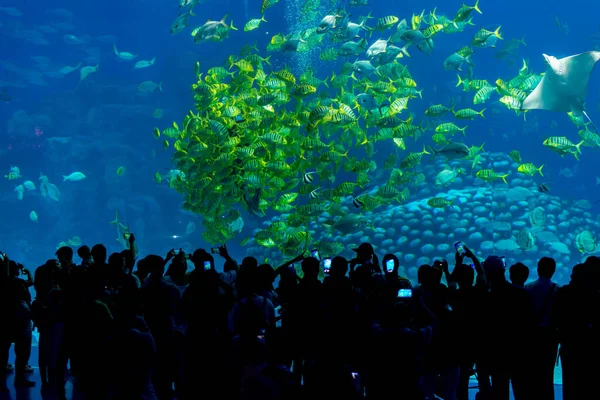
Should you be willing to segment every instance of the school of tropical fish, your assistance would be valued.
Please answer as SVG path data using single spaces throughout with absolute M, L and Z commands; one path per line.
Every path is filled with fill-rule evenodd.
M 220 65 L 195 64 L 191 92 L 196 106 L 183 119 L 167 127 L 155 127 L 153 134 L 165 149 L 173 152 L 171 169 L 155 173 L 156 183 L 166 184 L 184 196 L 183 209 L 203 217 L 203 239 L 210 244 L 221 244 L 242 235 L 245 220 L 259 221 L 263 226 L 239 241 L 278 250 L 285 255 L 297 255 L 312 245 L 333 256 L 346 247 L 332 238 L 365 228 L 376 229 L 370 213 L 382 207 L 406 203 L 412 190 L 429 179 L 421 167 L 440 157 L 446 161 L 431 183 L 440 190 L 460 175 L 469 175 L 487 183 L 507 183 L 508 173 L 483 162 L 484 142 L 473 143 L 468 134 L 469 122 L 484 117 L 491 105 L 505 107 L 524 120 L 533 109 L 567 112 L 581 139 L 576 144 L 563 135 L 546 137 L 540 144 L 560 156 L 579 160 L 586 147 L 600 147 L 600 136 L 585 110 L 585 92 L 592 67 L 600 57 L 598 51 L 561 59 L 543 55 L 548 67 L 547 71 L 533 71 L 526 60 L 514 64 L 521 46 L 527 46 L 524 38 L 504 38 L 501 25 L 479 29 L 476 17 L 483 12 L 478 0 L 472 5 L 465 4 L 446 15 L 436 8 L 411 15 L 358 15 L 369 0 L 349 0 L 345 9 L 332 0 L 330 11 L 321 16 L 321 0 L 301 0 L 297 24 L 289 32 L 272 34 L 265 50 L 247 44 Z M 179 0 L 179 13 L 169 29 L 170 35 L 184 35 L 188 27 L 194 44 L 222 41 L 268 27 L 270 9 L 283 6 L 276 0 L 261 0 L 260 16 L 235 27 L 228 15 L 196 26 L 194 21 L 204 0 Z M 472 31 L 471 40 L 456 45 L 455 51 L 447 55 L 440 68 L 457 74 L 456 87 L 461 89 L 470 102 L 462 109 L 455 100 L 435 105 L 411 75 L 411 71 L 436 50 L 435 42 L 440 36 Z M 44 77 L 64 78 L 79 71 L 79 83 L 100 72 L 99 58 L 90 47 L 85 49 L 90 56 L 75 65 L 54 66 L 43 57 L 30 57 L 45 68 Z M 112 46 L 111 55 L 135 71 L 152 67 L 158 58 L 122 49 L 111 34 L 96 37 L 96 41 Z M 471 57 L 478 51 L 507 62 L 506 74 L 491 82 L 482 78 Z M 317 52 L 319 65 L 297 71 L 291 66 L 278 66 L 270 60 L 276 51 L 290 56 Z M 519 148 L 508 153 L 516 174 L 543 177 L 543 165 L 534 165 Z M 37 186 L 21 176 L 19 167 L 12 166 L 4 178 L 16 182 L 15 192 L 19 201 Z M 41 73 L 3 62 L 1 66 L 34 85 L 43 84 Z M 61 195 L 58 187 L 42 174 L 39 185 L 41 195 L 58 203 Z M 163 82 L 145 81 L 136 85 L 138 96 L 150 96 L 163 90 Z M 438 193 L 425 200 L 427 207 L 444 210 L 453 203 Z M 83 47 L 91 38 L 67 33 L 61 39 L 66 45 Z M 44 36 L 33 29 L 14 34 L 32 43 L 45 44 Z M 40 26 L 39 31 L 50 33 L 72 29 L 66 22 Z M 413 99 L 426 99 L 431 105 L 422 114 L 413 112 Z M 117 217 L 110 223 L 116 226 L 118 240 L 130 230 Z M 581 82 L 577 85 L 560 84 L 561 70 Z M 87 178 L 81 171 L 62 176 L 64 181 L 76 182 Z M 592 239 L 586 234 L 576 241 L 578 248 L 591 248 Z M 47 10 L 48 15 L 70 18 L 72 14 L 65 9 Z M 0 11 L 15 18 L 23 15 L 17 8 L 0 7 Z M 568 25 L 556 17 L 555 25 L 566 36 L 569 32 Z M 113 171 L 119 178 L 129 172 L 122 164 Z M 156 107 L 151 115 L 160 121 L 164 110 Z M 538 185 L 540 194 L 550 191 L 547 181 Z M 60 244 L 76 245 L 82 241 L 76 236 Z M 47 140 L 66 144 L 71 138 L 53 137 Z M 0 98 L 8 103 L 11 98 L 3 87 Z M 185 234 L 193 233 L 197 226 L 190 221 Z M 29 219 L 37 223 L 40 216 L 33 210 Z M 525 231 L 519 243 L 528 243 L 530 237 Z
M 184 208 L 204 217 L 204 238 L 208 243 L 223 243 L 237 235 L 241 210 L 256 216 L 277 216 L 269 225 L 242 240 L 242 245 L 251 240 L 266 248 L 276 247 L 284 254 L 299 254 L 314 242 L 324 244 L 334 231 L 349 232 L 371 223 L 361 212 L 404 201 L 410 196 L 409 185 L 425 177 L 417 171 L 425 155 L 442 156 L 449 160 L 465 160 L 476 177 L 487 182 L 506 181 L 506 174 L 478 167 L 483 145 L 467 145 L 467 123 L 476 118 L 484 118 L 484 109 L 455 109 L 455 104 L 434 104 L 421 117 L 410 112 L 411 99 L 423 96 L 410 72 L 411 58 L 434 51 L 434 39 L 439 35 L 449 35 L 475 27 L 476 15 L 482 13 L 478 0 L 473 6 L 463 4 L 453 15 L 444 16 L 435 9 L 404 20 L 395 15 L 354 17 L 342 8 L 323 16 L 319 24 L 311 28 L 272 36 L 265 52 L 304 52 L 318 47 L 322 62 L 346 59 L 341 69 L 325 77 L 310 69 L 296 76 L 289 68 L 273 68 L 267 56 L 255 47 L 245 46 L 238 54 L 229 56 L 225 64 L 204 69 L 197 62 L 192 89 L 196 107 L 180 123 L 163 130 L 155 128 L 154 135 L 162 140 L 164 148 L 174 148 L 173 168 L 166 177 L 157 172 L 156 181 L 165 182 L 185 196 Z M 494 47 L 503 37 L 499 25 L 495 30 L 474 29 L 473 38 L 447 57 L 442 68 L 458 72 L 458 87 L 473 94 L 473 106 L 482 107 L 486 102 L 497 101 L 525 119 L 527 111 L 522 104 L 543 79 L 544 74 L 531 71 L 525 60 L 519 70 L 492 83 L 479 78 L 470 57 L 477 51 Z M 600 137 L 579 114 L 568 112 L 572 120 L 580 129 L 581 142 L 575 144 L 563 136 L 548 137 L 542 144 L 560 155 L 580 156 L 582 146 L 600 146 Z M 208 22 L 192 31 L 194 42 L 225 40 L 235 27 L 224 18 Z M 172 35 L 181 32 L 188 22 L 197 1 L 182 0 L 181 13 L 171 28 Z M 509 156 L 518 164 L 517 172 L 529 176 L 542 175 L 542 167 L 522 159 L 516 149 Z M 257 29 L 267 23 L 264 12 L 278 1 L 263 0 L 260 19 L 252 19 L 245 24 L 244 31 Z M 406 141 L 418 141 L 428 136 L 438 148 L 425 146 L 418 152 L 407 152 Z M 525 39 L 512 39 L 495 56 L 501 59 L 517 51 Z M 307 224 L 317 219 L 328 234 L 313 238 Z M 384 146 L 394 149 L 381 165 L 373 161 L 373 155 Z M 426 202 L 430 207 L 443 208 L 452 203 L 440 197 L 432 197 Z M 459 171 L 443 170 L 435 180 L 452 179 Z M 352 197 L 353 211 L 342 205 L 342 198 Z M 342 250 L 334 243 L 327 250 L 330 255 Z M 315 0 L 306 0 L 304 9 L 314 9 Z M 376 182 L 377 192 L 369 195 L 368 190 Z

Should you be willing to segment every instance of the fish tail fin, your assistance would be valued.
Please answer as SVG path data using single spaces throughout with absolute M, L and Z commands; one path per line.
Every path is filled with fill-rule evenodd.
M 162 93 L 163 89 L 162 87 L 163 81 L 161 81 L 158 86 L 159 89 Z
M 503 180 L 505 184 L 507 184 L 506 177 L 508 177 L 508 174 L 504 174 L 506 175 L 502 175 L 499 177 Z
M 542 164 L 537 170 L 542 177 L 544 176 L 542 172 L 542 169 L 544 165 Z
M 237 30 L 235 31 L 239 30 L 235 27 L 234 28 L 233 21 L 231 21 L 230 24 L 229 29 L 233 30 Z
M 400 49 L 400 54 L 404 54 L 403 55 L 410 58 L 411 56 L 408 52 L 408 50 L 407 50 L 410 45 L 410 43 L 409 43 Z
M 230 13 L 225 14 L 223 18 L 222 18 L 220 22 L 226 26 L 225 22 L 226 18 L 230 15 L 229 14 Z
M 522 38 L 517 40 L 517 42 L 521 44 L 522 45 L 527 46 L 526 42 L 525 41 L 525 36 L 524 34 Z
M 113 43 L 113 48 L 115 55 L 119 56 L 118 55 L 119 53 L 116 47 L 116 45 L 117 44 Z
M 434 148 L 430 146 L 424 146 L 423 149 L 422 153 L 425 154 L 430 154 L 433 156 L 431 157 L 433 160 L 438 153 L 438 151 Z M 428 152 L 427 150 L 428 149 L 432 152 Z
M 462 128 L 461 131 L 464 137 L 465 136 L 466 138 L 466 132 L 467 126 L 466 126 Z
M 438 17 L 437 18 L 436 13 L 437 7 L 435 7 L 431 13 L 430 11 L 430 17 L 435 21 L 437 21 Z
M 478 114 L 483 118 L 485 118 L 484 114 L 483 114 L 486 109 L 485 108 L 481 110 Z
M 264 17 L 264 15 L 261 16 L 261 21 L 266 22 L 264 23 L 268 22 Z
M 455 87 L 457 87 L 464 83 L 464 82 L 459 74 L 457 74 L 458 80 L 458 82 Z
M 474 6 L 473 5 L 473 9 L 477 11 L 478 13 L 482 14 L 482 12 L 479 8 L 479 0 L 477 0 Z
M 63 182 L 68 180 L 68 176 L 64 176 L 63 174 Z
M 503 40 L 503 37 L 502 37 L 500 32 L 501 26 L 499 26 L 493 33 L 498 39 Z

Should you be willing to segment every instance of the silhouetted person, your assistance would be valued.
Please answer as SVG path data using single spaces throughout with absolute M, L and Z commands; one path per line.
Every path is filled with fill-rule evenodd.
M 180 293 L 176 286 L 163 278 L 165 261 L 160 256 L 150 255 L 145 258 L 150 272 L 146 285 L 142 290 L 142 296 L 146 321 L 156 343 L 156 374 L 154 378 L 154 386 L 159 399 L 168 399 L 172 394 L 172 387 L 175 380 L 175 372 L 173 366 L 175 359 L 175 341 L 179 338 L 176 322 L 176 315 L 180 299 Z
M 192 260 L 195 266 L 189 286 L 184 293 L 181 306 L 183 319 L 187 324 L 187 334 L 185 339 L 184 382 L 185 392 L 183 396 L 187 399 L 196 399 L 198 395 L 198 388 L 202 387 L 208 393 L 219 393 L 225 398 L 231 394 L 231 389 L 227 384 L 227 370 L 231 356 L 231 339 L 227 324 L 233 289 L 221 280 L 218 273 L 214 269 L 214 261 L 212 256 L 202 249 L 198 249 L 193 253 Z M 206 261 L 210 265 L 207 269 L 203 266 Z
M 463 256 L 457 252 L 454 257 L 456 263 L 449 280 L 449 303 L 453 311 L 457 330 L 455 346 L 459 349 L 457 356 L 460 366 L 460 374 L 457 391 L 457 400 L 469 400 L 469 379 L 473 372 L 474 364 L 478 361 L 478 368 L 479 390 L 482 396 L 489 396 L 490 389 L 489 376 L 484 365 L 481 364 L 480 352 L 485 343 L 485 333 L 482 329 L 481 323 L 486 311 L 485 302 L 487 294 L 487 286 L 485 274 L 479 260 L 469 249 L 465 247 L 466 252 Z M 471 265 L 464 262 L 465 256 L 471 259 Z M 477 278 L 474 286 L 475 274 Z
M 433 318 L 420 329 L 412 329 L 412 313 L 409 303 L 412 299 L 406 300 L 401 299 L 395 304 L 385 306 L 378 321 L 373 324 L 373 335 L 369 345 L 369 355 L 368 374 L 362 378 L 366 380 L 367 399 L 380 400 L 398 398 L 404 398 L 414 400 L 421 400 L 425 398 L 420 383 L 424 353 L 432 338 L 434 322 Z M 403 343 L 399 347 L 398 343 Z
M 554 259 L 548 257 L 544 257 L 539 260 L 537 270 L 539 279 L 526 285 L 526 289 L 531 296 L 535 317 L 535 324 L 530 356 L 533 364 L 531 378 L 536 388 L 536 398 L 543 400 L 554 400 L 554 371 L 558 349 L 558 341 L 556 327 L 552 326 L 550 318 L 555 296 L 559 286 L 551 280 L 556 270 L 556 263 Z
M 558 289 L 554 301 L 552 325 L 557 326 L 560 345 L 560 352 L 563 380 L 563 400 L 579 400 L 596 398 L 598 394 L 598 385 L 597 381 L 600 370 L 598 362 L 600 358 L 600 343 L 598 339 L 600 335 L 600 297 L 599 293 L 600 285 L 600 265 L 598 257 L 589 257 L 584 264 L 578 264 L 573 268 L 570 283 Z
M 524 287 L 525 283 L 529 276 L 529 268 L 522 263 L 518 262 L 510 267 L 509 270 L 510 280 L 513 285 L 520 287 Z
M 323 296 L 322 285 L 318 278 L 320 267 L 319 260 L 313 257 L 306 257 L 302 262 L 302 270 L 304 274 L 298 285 L 294 298 L 290 303 L 290 307 L 289 311 L 291 320 L 291 326 L 290 331 L 296 352 L 294 359 L 294 374 L 299 381 L 304 372 L 304 368 L 313 360 L 317 357 L 318 350 L 321 343 L 322 334 L 321 329 L 323 325 Z
M 322 347 L 323 351 L 330 357 L 335 357 L 341 360 L 351 361 L 350 352 L 347 350 L 353 345 L 353 328 L 355 312 L 354 311 L 354 298 L 352 286 L 350 279 L 346 275 L 348 272 L 348 261 L 340 255 L 332 259 L 329 275 L 325 277 L 323 284 L 324 306 L 325 317 L 324 315 L 323 337 L 327 338 Z
M 533 312 L 529 295 L 524 289 L 511 284 L 506 280 L 504 263 L 500 257 L 490 255 L 483 264 L 489 287 L 489 293 L 487 297 L 487 319 L 486 351 L 491 369 L 493 399 L 501 400 L 509 400 L 509 385 L 512 381 L 513 390 L 516 400 L 526 400 L 531 399 L 527 379 L 527 375 L 529 371 L 528 360 L 528 346 L 531 341 Z

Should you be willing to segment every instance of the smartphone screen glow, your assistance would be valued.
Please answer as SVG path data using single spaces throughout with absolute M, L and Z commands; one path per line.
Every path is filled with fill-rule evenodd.
M 386 269 L 388 273 L 393 272 L 394 266 L 394 260 L 391 259 L 386 261 Z

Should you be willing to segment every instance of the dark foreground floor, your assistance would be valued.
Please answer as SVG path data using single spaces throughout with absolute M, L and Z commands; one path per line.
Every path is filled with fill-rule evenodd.
M 0 393 L 0 400 L 54 400 L 58 399 L 56 392 L 49 391 L 42 393 L 39 371 L 36 366 L 37 364 L 37 347 L 34 347 L 32 353 L 30 363 L 34 368 L 34 372 L 28 375 L 29 379 L 36 382 L 36 387 L 30 388 L 15 388 L 13 383 L 14 379 L 14 373 L 8 376 L 7 384 L 9 389 L 9 393 Z M 67 382 L 66 395 L 67 399 L 80 400 L 85 400 L 85 397 L 73 392 L 73 386 L 71 382 Z M 555 400 L 562 400 L 562 385 L 555 385 Z M 469 398 L 474 400 L 477 389 L 471 389 Z M 14 354 L 11 347 L 10 363 L 14 363 Z M 476 386 L 476 381 L 472 381 L 473 386 Z M 512 393 L 511 395 L 511 400 L 513 400 Z

